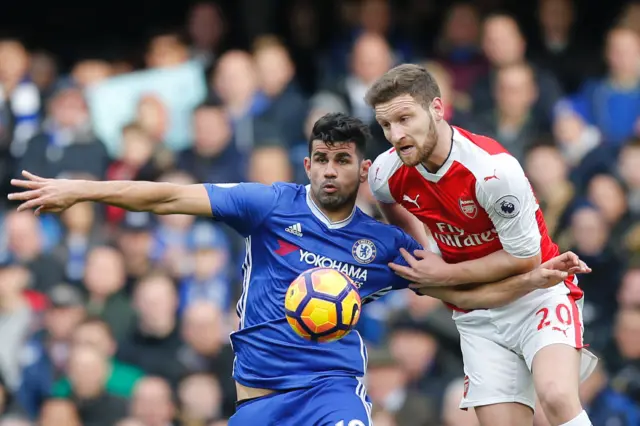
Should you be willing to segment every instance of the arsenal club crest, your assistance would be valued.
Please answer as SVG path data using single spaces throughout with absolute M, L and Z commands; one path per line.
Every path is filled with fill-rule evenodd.
M 476 204 L 474 200 L 469 200 L 459 199 L 459 205 L 461 210 L 464 215 L 471 219 L 473 219 L 476 217 L 478 209 Z

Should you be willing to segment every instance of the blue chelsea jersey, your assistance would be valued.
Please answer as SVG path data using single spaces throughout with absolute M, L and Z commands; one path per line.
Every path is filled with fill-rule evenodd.
M 337 269 L 349 275 L 356 283 L 364 303 L 371 301 L 394 289 L 406 288 L 409 283 L 395 274 L 388 266 L 389 261 L 407 265 L 398 250 L 402 247 L 410 251 L 421 248 L 416 241 L 398 228 L 375 220 L 356 208 L 348 218 L 339 222 L 331 222 L 315 204 L 308 193 L 308 187 L 292 184 L 279 183 L 269 186 L 253 183 L 243 183 L 235 185 L 206 184 L 214 218 L 228 224 L 246 238 L 246 255 L 243 267 L 243 291 L 237 306 L 240 323 L 239 330 L 231 334 L 231 342 L 236 356 L 234 364 L 234 379 L 245 386 L 278 390 L 308 387 L 316 380 L 333 376 L 361 377 L 365 375 L 367 360 L 366 350 L 360 334 L 354 330 L 339 341 L 327 343 L 310 342 L 296 335 L 286 321 L 284 306 L 285 294 L 291 282 L 303 271 L 316 267 L 328 267 Z

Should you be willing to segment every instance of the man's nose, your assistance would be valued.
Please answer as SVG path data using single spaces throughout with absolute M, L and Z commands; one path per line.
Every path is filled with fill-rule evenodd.
M 391 142 L 395 143 L 400 141 L 405 137 L 405 133 L 401 127 L 394 124 L 393 123 L 390 127 L 390 134 Z
M 324 176 L 327 177 L 333 177 L 337 176 L 337 171 L 336 169 L 331 162 L 328 162 L 326 167 L 324 171 Z

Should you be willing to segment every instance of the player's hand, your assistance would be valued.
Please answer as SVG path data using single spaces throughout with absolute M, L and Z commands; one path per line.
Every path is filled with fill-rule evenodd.
M 585 262 L 583 262 L 574 252 L 568 251 L 547 261 L 540 265 L 539 268 L 544 268 L 566 272 L 569 274 L 584 274 L 589 273 L 592 271 Z
M 562 282 L 569 276 L 569 272 L 553 269 L 544 268 L 540 266 L 528 273 L 528 284 L 532 290 L 552 287 Z
M 12 179 L 11 184 L 16 187 L 25 189 L 25 191 L 8 194 L 8 200 L 23 201 L 23 203 L 18 207 L 18 211 L 22 211 L 34 209 L 36 215 L 50 212 L 55 213 L 63 211 L 80 201 L 81 193 L 82 195 L 81 181 L 77 180 L 53 179 L 42 178 L 23 170 L 22 175 L 27 179 Z
M 395 263 L 389 263 L 389 267 L 399 276 L 413 283 L 410 288 L 417 288 L 435 286 L 442 286 L 448 283 L 450 267 L 441 257 L 429 251 L 423 250 L 415 250 L 413 255 L 402 248 L 399 251 L 409 266 L 400 265 Z

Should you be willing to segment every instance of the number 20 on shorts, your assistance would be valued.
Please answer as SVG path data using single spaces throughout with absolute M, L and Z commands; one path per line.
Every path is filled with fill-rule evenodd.
M 560 304 L 556 305 L 555 312 L 555 317 L 560 324 L 568 327 L 568 326 L 572 325 L 572 317 L 570 308 L 565 304 Z M 552 322 L 549 318 L 550 311 L 548 307 L 544 307 L 536 312 L 536 316 L 541 316 L 540 322 L 537 327 L 538 330 L 541 330 L 546 327 L 551 326 Z M 566 335 L 567 329 L 557 329 L 557 326 L 552 328 L 562 332 Z

